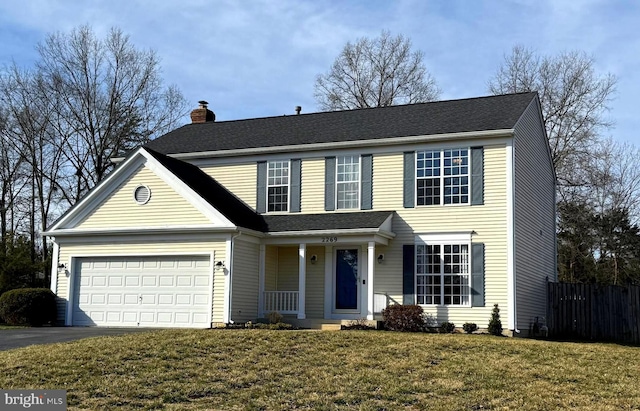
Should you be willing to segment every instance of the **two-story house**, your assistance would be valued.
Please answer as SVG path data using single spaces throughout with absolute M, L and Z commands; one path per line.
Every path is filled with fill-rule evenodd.
M 52 289 L 59 299 L 59 320 L 67 325 L 166 327 L 209 327 L 216 324 L 253 321 L 275 311 L 299 320 L 377 319 L 382 308 L 393 303 L 418 304 L 437 321 L 472 322 L 486 328 L 494 304 L 500 305 L 504 328 L 527 330 L 532 319 L 546 313 L 546 280 L 555 280 L 555 176 L 536 92 L 397 106 L 218 122 L 204 103 L 191 113 L 192 123 L 179 128 L 130 153 L 102 182 L 56 222 L 46 234 L 54 241 Z

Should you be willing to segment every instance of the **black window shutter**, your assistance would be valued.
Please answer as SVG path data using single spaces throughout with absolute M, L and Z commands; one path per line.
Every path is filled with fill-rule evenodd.
M 257 187 L 256 208 L 258 213 L 266 213 L 266 202 L 267 191 L 266 187 L 267 183 L 267 163 L 264 161 L 257 163 Z
M 415 244 L 405 244 L 403 247 L 403 304 L 415 304 L 415 259 L 414 255 L 415 251 Z
M 368 155 L 362 155 L 361 158 L 361 210 L 367 210 L 372 209 L 372 155 L 370 154 Z
M 471 302 L 474 307 L 485 307 L 485 293 L 484 256 L 484 243 L 472 243 L 471 247 L 472 251 L 471 259 L 472 265 L 471 269 L 472 277 L 471 282 L 472 290 Z
M 327 157 L 325 160 L 325 211 L 331 211 L 335 210 L 335 181 L 336 161 L 336 157 Z
M 415 180 L 415 152 L 404 152 L 404 167 L 403 172 L 404 176 L 403 193 L 403 200 L 405 208 L 414 208 L 415 204 L 415 199 L 414 197 L 416 181 Z
M 301 212 L 301 159 L 292 159 L 290 162 L 290 200 L 289 198 L 290 206 L 290 212 Z
M 471 149 L 471 179 L 470 183 L 471 195 L 471 205 L 482 205 L 484 202 L 484 187 L 483 170 L 484 162 L 483 147 L 475 147 Z

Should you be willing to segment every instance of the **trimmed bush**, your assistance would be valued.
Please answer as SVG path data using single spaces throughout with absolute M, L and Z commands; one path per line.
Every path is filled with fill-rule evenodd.
M 270 324 L 277 324 L 282 322 L 284 317 L 280 313 L 276 311 L 271 311 L 273 312 L 268 313 L 267 318 Z
M 463 329 L 466 333 L 470 334 L 478 330 L 478 326 L 476 325 L 478 324 L 466 322 L 468 323 L 463 324 Z
M 455 330 L 455 324 L 451 322 L 445 321 L 446 322 L 442 322 L 440 326 L 440 332 L 443 333 L 453 333 Z
M 426 325 L 424 311 L 419 305 L 400 305 L 396 304 L 388 307 L 382 311 L 384 326 L 386 330 L 408 332 L 420 332 L 425 331 Z
M 494 305 L 488 327 L 489 334 L 500 336 L 502 335 L 502 325 L 501 323 L 498 304 L 494 304 Z
M 0 296 L 0 316 L 8 325 L 23 325 L 40 326 L 44 324 L 53 323 L 56 319 L 56 302 L 54 293 L 50 290 L 45 288 L 25 288 L 11 290 L 4 293 Z

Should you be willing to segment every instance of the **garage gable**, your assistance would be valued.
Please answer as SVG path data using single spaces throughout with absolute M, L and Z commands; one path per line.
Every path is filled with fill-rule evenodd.
M 50 227 L 46 235 L 52 235 L 75 232 L 116 231 L 126 229 L 190 228 L 236 229 L 236 225 L 221 213 L 209 202 L 170 170 L 160 161 L 143 148 L 140 148 L 92 190 L 79 202 Z
M 211 224 L 212 221 L 159 176 L 150 169 L 145 163 L 136 170 L 116 188 L 75 227 L 79 229 L 91 229 L 109 227 L 157 227 L 203 225 Z

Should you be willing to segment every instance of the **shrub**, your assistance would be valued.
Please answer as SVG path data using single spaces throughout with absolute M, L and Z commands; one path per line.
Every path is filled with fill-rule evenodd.
M 377 328 L 375 327 L 370 325 L 369 321 L 365 318 L 361 318 L 359 319 L 350 321 L 349 324 L 341 326 L 341 330 L 374 330 Z
M 441 323 L 439 329 L 441 333 L 453 333 L 455 330 L 455 324 L 451 322 L 446 321 Z
M 463 329 L 466 333 L 470 334 L 478 330 L 478 326 L 476 325 L 478 324 L 466 322 L 468 323 L 463 324 Z
M 277 323 L 272 323 L 268 324 L 260 323 L 253 324 L 252 328 L 258 329 L 277 330 L 290 330 L 294 329 L 293 325 L 286 323 L 281 322 Z
M 277 324 L 282 322 L 284 317 L 279 312 L 275 311 L 268 313 L 267 318 L 270 324 Z
M 499 336 L 502 335 L 502 325 L 501 323 L 498 304 L 494 304 L 494 307 L 492 311 L 491 316 L 488 327 L 488 330 L 490 334 Z
M 0 296 L 0 316 L 7 324 L 14 325 L 22 325 L 41 326 L 41 325 L 54 322 L 56 318 L 56 303 L 55 296 L 51 290 L 43 288 L 25 288 L 7 291 Z
M 425 331 L 425 317 L 423 309 L 417 305 L 400 305 L 396 304 L 385 308 L 382 312 L 384 325 L 385 329 L 392 331 L 413 332 L 420 332 Z

